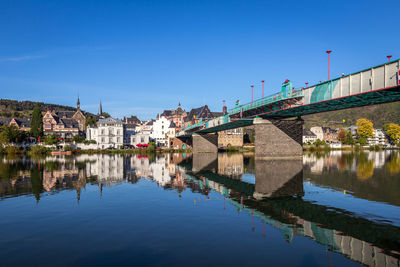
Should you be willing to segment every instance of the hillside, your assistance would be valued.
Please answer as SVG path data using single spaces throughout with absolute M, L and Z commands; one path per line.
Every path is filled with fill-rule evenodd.
M 44 112 L 48 110 L 63 111 L 76 111 L 76 107 L 64 106 L 65 105 L 50 104 L 41 102 L 23 101 L 10 100 L 4 99 L 0 99 L 0 117 L 8 117 L 6 118 L 14 117 L 19 118 L 26 117 L 30 117 L 33 109 L 38 102 L 40 109 Z M 87 112 L 83 112 L 88 115 L 93 116 L 95 115 Z
M 384 124 L 392 122 L 400 124 L 400 102 L 391 103 L 371 106 L 361 107 L 343 110 L 322 113 L 304 116 L 303 118 L 305 121 L 305 127 L 308 128 L 312 126 L 319 125 L 329 126 L 334 128 L 353 125 L 355 125 L 357 119 L 362 118 L 366 118 L 372 121 L 375 128 L 382 128 Z M 343 118 L 346 121 L 343 124 Z

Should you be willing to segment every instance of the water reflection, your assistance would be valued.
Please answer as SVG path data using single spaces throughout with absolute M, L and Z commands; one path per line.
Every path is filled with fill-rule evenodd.
M 255 231 L 254 218 L 262 222 L 263 226 L 262 236 L 265 236 L 264 225 L 277 229 L 282 233 L 282 237 L 290 244 L 296 236 L 307 237 L 325 246 L 331 251 L 340 253 L 354 261 L 371 266 L 400 266 L 400 226 L 391 214 L 400 211 L 400 180 L 398 176 L 400 169 L 399 152 L 383 152 L 351 153 L 333 152 L 328 154 L 308 154 L 301 160 L 256 160 L 252 155 L 238 154 L 202 154 L 188 155 L 182 154 L 139 156 L 103 155 L 86 155 L 70 158 L 66 157 L 38 159 L 21 158 L 13 159 L 2 159 L 0 163 L 0 196 L 3 200 L 7 198 L 30 194 L 34 195 L 38 205 L 42 196 L 58 193 L 62 190 L 75 190 L 78 202 L 87 184 L 97 185 L 100 198 L 105 187 L 117 186 L 122 183 L 138 183 L 140 179 L 150 180 L 166 190 L 175 190 L 180 198 L 185 190 L 200 193 L 209 198 L 211 190 L 221 195 L 221 205 L 233 205 L 238 211 L 252 217 L 252 231 Z M 368 206 L 375 203 L 382 206 L 377 213 Z M 252 175 L 256 178 L 254 184 L 245 179 L 245 175 Z

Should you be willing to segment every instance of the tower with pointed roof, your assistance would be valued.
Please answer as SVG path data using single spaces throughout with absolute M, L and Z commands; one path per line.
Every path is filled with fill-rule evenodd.
M 99 107 L 98 116 L 101 117 L 102 117 L 103 112 L 102 111 L 102 104 L 100 99 Z

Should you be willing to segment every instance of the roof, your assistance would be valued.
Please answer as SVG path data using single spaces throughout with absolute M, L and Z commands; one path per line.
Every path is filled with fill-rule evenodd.
M 211 113 L 213 117 L 218 117 L 223 115 L 223 112 L 211 112 Z
M 15 122 L 16 121 L 20 128 L 21 127 L 30 127 L 31 125 L 31 120 L 28 118 L 14 118 Z
M 115 118 L 111 118 L 112 117 L 108 118 L 105 118 L 99 119 L 98 123 L 122 123 L 120 124 L 124 123 L 120 120 Z
M 176 124 L 172 121 L 171 122 L 169 128 L 176 128 Z
M 0 126 L 7 125 L 10 123 L 11 119 L 12 118 L 6 118 L 0 117 Z
M 62 120 L 61 118 L 62 123 L 64 124 L 66 128 L 79 128 L 79 126 L 78 122 L 74 119 L 67 118 L 63 118 Z
M 126 123 L 129 124 L 137 124 L 141 123 L 140 118 L 139 120 L 137 116 L 132 116 L 130 117 L 125 119 Z
M 316 136 L 311 130 L 307 129 L 303 129 L 303 136 L 311 136 L 316 137 Z
M 72 118 L 72 116 L 77 112 L 73 111 L 56 111 L 55 114 L 60 118 Z
M 212 118 L 213 116 L 207 105 L 204 105 L 204 106 L 197 108 L 192 109 L 189 113 L 185 119 L 185 121 L 189 121 L 195 118 L 195 119 L 202 118 Z

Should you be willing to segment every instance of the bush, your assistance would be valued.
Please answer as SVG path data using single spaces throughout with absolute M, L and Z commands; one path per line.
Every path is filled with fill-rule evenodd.
M 327 144 L 323 141 L 319 139 L 317 139 L 314 143 L 315 147 L 316 145 L 317 147 L 326 145 Z
M 12 155 L 21 153 L 22 152 L 18 146 L 8 146 L 5 148 L 5 152 L 9 155 Z
M 30 153 L 31 153 L 35 155 L 43 155 L 45 154 L 50 150 L 45 147 L 39 145 L 35 145 L 30 148 Z
M 77 143 L 81 143 L 85 142 L 85 138 L 79 135 L 77 135 L 73 137 L 73 141 Z
M 157 147 L 156 146 L 155 142 L 150 142 L 148 148 L 148 150 L 152 151 L 156 150 Z
M 74 148 L 73 147 L 69 145 L 65 145 L 63 148 L 64 151 L 74 151 Z
M 58 138 L 56 137 L 58 136 L 51 134 L 53 135 L 50 135 L 46 136 L 45 140 L 45 144 L 48 145 L 57 145 L 59 142 Z

